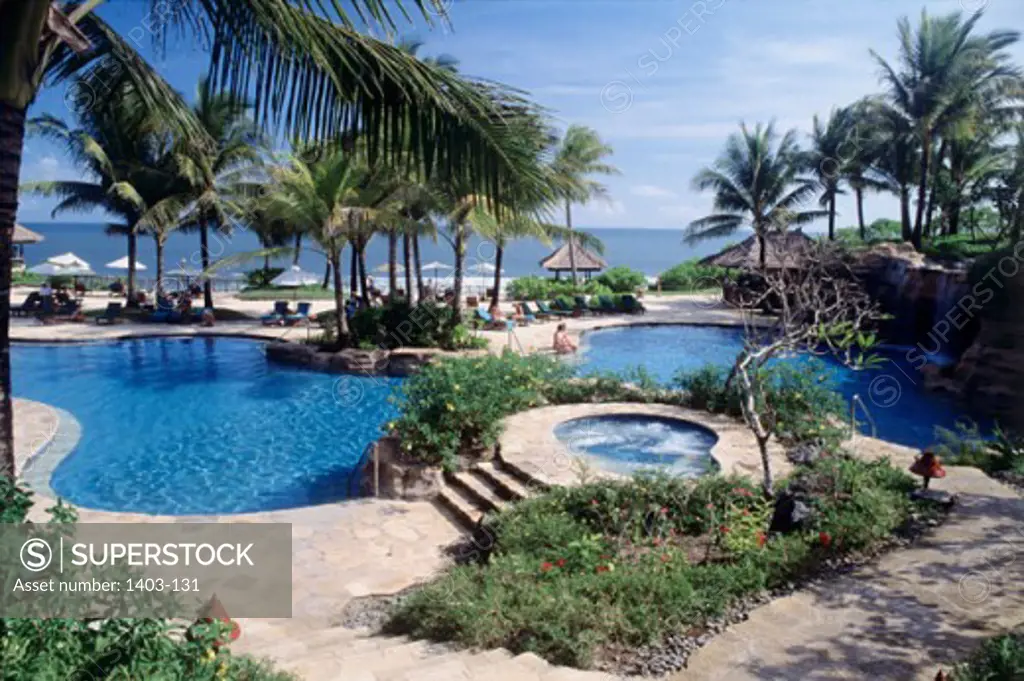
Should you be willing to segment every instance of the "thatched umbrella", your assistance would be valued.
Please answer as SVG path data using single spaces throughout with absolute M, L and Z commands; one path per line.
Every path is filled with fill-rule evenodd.
M 606 268 L 607 264 L 601 257 L 586 249 L 576 242 L 573 249 L 574 258 L 577 271 L 584 272 L 589 277 L 592 273 Z M 560 272 L 568 272 L 572 269 L 570 260 L 569 243 L 567 242 L 538 263 L 543 268 L 555 272 L 556 279 L 560 277 Z
M 41 235 L 32 231 L 20 224 L 16 224 L 14 230 L 12 241 L 13 244 L 17 245 L 34 244 L 44 241 L 44 237 Z
M 765 236 L 765 270 L 801 269 L 809 247 L 815 242 L 800 230 L 782 233 L 775 233 Z M 716 254 L 706 257 L 700 261 L 700 265 L 720 267 L 730 269 L 761 270 L 760 243 L 755 234 L 740 243 L 731 246 Z

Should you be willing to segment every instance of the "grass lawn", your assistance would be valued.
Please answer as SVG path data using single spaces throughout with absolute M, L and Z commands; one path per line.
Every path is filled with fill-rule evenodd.
M 239 299 L 246 300 L 274 301 L 279 300 L 334 300 L 334 292 L 330 289 L 323 289 L 318 286 L 307 286 L 296 288 L 272 288 L 250 289 L 238 292 L 236 295 Z

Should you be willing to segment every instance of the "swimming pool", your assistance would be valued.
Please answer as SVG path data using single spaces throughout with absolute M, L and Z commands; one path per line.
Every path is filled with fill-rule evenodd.
M 264 359 L 261 341 L 219 338 L 183 339 L 145 339 L 84 345 L 48 346 L 15 345 L 12 349 L 14 395 L 48 403 L 71 412 L 82 425 L 82 438 L 75 449 L 56 469 L 49 484 L 72 504 L 95 509 L 172 515 L 229 514 L 291 508 L 337 501 L 349 497 L 352 472 L 367 445 L 380 435 L 380 426 L 396 413 L 388 398 L 402 381 L 396 379 L 330 375 L 276 365 Z
M 972 413 L 961 404 L 947 396 L 925 390 L 920 375 L 906 356 L 907 347 L 883 346 L 875 352 L 886 360 L 879 368 L 866 371 L 854 371 L 833 360 L 806 356 L 778 361 L 821 362 L 831 383 L 849 403 L 854 395 L 859 395 L 874 421 L 878 437 L 896 443 L 919 448 L 935 443 L 935 426 L 954 429 L 959 419 L 971 418 L 987 430 L 992 424 L 981 415 Z M 692 371 L 708 364 L 730 367 L 742 348 L 742 329 L 726 327 L 678 325 L 622 327 L 596 330 L 584 335 L 580 363 L 583 372 L 624 372 L 642 365 L 659 382 L 669 382 L 678 371 Z M 864 423 L 862 431 L 871 432 L 870 424 Z M 859 408 L 858 419 L 868 421 Z
M 655 468 L 677 476 L 696 477 L 718 469 L 710 453 L 719 438 L 713 432 L 702 426 L 678 419 L 638 414 L 615 414 L 572 419 L 559 424 L 554 431 L 557 438 L 567 445 L 573 453 L 595 456 L 604 468 L 628 475 L 643 469 Z

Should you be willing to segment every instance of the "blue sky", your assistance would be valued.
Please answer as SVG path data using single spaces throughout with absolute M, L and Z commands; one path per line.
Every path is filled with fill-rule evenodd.
M 878 90 L 878 71 L 868 52 L 871 47 L 889 59 L 896 53 L 896 20 L 903 15 L 917 16 L 923 7 L 934 13 L 985 8 L 981 29 L 1021 27 L 1022 0 L 612 0 L 455 0 L 451 8 L 451 29 L 410 26 L 401 34 L 425 40 L 424 54 L 448 53 L 458 58 L 463 72 L 500 81 L 529 91 L 537 101 L 551 109 L 560 124 L 581 123 L 595 128 L 615 149 L 613 160 L 622 174 L 607 180 L 612 200 L 575 209 L 579 226 L 678 229 L 709 211 L 712 197 L 691 191 L 690 180 L 698 169 L 714 160 L 726 138 L 740 123 L 775 120 L 778 127 L 809 131 L 812 117 Z M 155 62 L 173 86 L 191 97 L 207 58 L 197 44 L 178 43 L 161 59 L 143 38 L 142 51 Z M 40 140 L 28 140 L 21 179 L 78 178 L 58 148 Z M 112 0 L 102 14 L 125 34 L 141 36 L 148 0 Z M 63 85 L 43 91 L 31 112 L 66 115 Z M 48 220 L 52 201 L 25 196 L 18 219 L 27 222 Z M 865 204 L 867 219 L 898 216 L 893 197 L 871 194 Z M 855 223 L 852 199 L 842 197 L 839 204 L 839 225 Z M 1017 62 L 1024 65 L 1024 44 L 1012 48 Z

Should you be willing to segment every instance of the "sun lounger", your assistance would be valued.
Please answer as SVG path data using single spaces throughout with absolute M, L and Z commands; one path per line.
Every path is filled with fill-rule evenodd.
M 590 313 L 595 315 L 604 313 L 604 310 L 598 305 L 593 305 L 583 296 L 575 296 L 574 300 L 575 300 L 577 308 L 585 311 L 589 311 Z
M 540 310 L 535 311 L 527 302 L 522 302 L 520 305 L 524 315 L 529 319 L 539 320 L 543 321 L 547 319 L 551 319 L 554 315 L 540 311 Z
M 122 303 L 108 303 L 106 310 L 101 315 L 96 318 L 96 322 L 98 325 L 103 324 L 112 324 L 121 318 L 122 308 Z
M 622 305 L 625 312 L 632 314 L 644 314 L 646 310 L 645 306 L 633 296 L 628 294 L 622 296 Z
M 601 308 L 606 314 L 614 314 L 620 312 L 613 299 L 607 295 L 600 295 L 598 298 Z
M 512 320 L 497 320 L 486 310 L 480 307 L 476 308 L 476 317 L 484 323 L 484 328 L 491 329 L 502 329 L 506 330 L 514 328 L 515 324 Z
M 285 319 L 289 314 L 288 305 L 287 301 L 275 301 L 273 311 L 270 313 L 261 317 L 261 322 L 265 325 L 279 325 L 284 323 Z
M 538 300 L 535 303 L 542 314 L 557 317 L 562 317 L 571 316 L 571 312 L 566 312 L 559 309 L 551 309 L 544 301 Z
M 297 305 L 297 312 L 294 314 L 287 314 L 284 318 L 285 323 L 289 325 L 295 325 L 309 320 L 309 315 L 311 307 L 311 302 L 299 302 Z
M 28 295 L 23 303 L 19 306 L 12 306 L 10 311 L 13 316 L 26 316 L 40 311 L 42 304 L 42 296 L 37 292 L 33 292 Z

